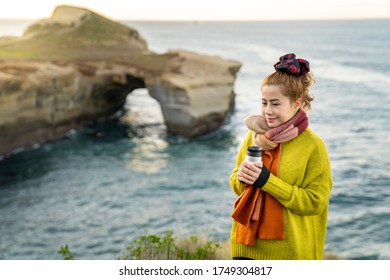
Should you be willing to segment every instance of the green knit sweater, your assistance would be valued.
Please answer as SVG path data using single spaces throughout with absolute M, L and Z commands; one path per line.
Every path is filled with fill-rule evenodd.
M 278 173 L 278 177 L 271 174 L 268 180 L 262 188 L 263 191 L 267 192 L 274 197 L 283 205 L 284 217 L 284 240 L 263 240 L 257 239 L 256 246 L 248 246 L 235 242 L 237 222 L 233 221 L 231 233 L 231 257 L 243 257 L 257 259 L 277 260 L 298 259 L 322 259 L 326 235 L 328 208 L 332 184 L 330 164 L 329 158 L 324 141 L 309 128 L 308 128 L 297 137 L 283 144 Z M 237 178 L 238 167 L 245 158 L 247 147 L 253 145 L 251 131 L 249 131 L 238 153 L 235 166 L 230 177 L 230 184 L 232 189 L 237 195 L 241 194 L 247 185 L 240 182 Z

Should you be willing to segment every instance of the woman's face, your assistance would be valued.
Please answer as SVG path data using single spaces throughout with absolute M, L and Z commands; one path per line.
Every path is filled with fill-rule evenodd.
M 262 102 L 261 111 L 262 115 L 266 118 L 267 123 L 270 128 L 276 127 L 290 120 L 297 112 L 301 106 L 302 102 L 301 98 L 291 103 L 289 98 L 282 93 L 280 86 L 276 85 L 264 85 L 262 89 Z

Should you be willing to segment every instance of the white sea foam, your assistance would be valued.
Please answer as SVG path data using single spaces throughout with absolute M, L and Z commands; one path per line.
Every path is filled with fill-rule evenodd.
M 390 93 L 390 77 L 384 74 L 379 72 L 366 69 L 348 66 L 333 62 L 320 59 L 312 59 L 311 64 L 314 68 L 317 76 L 323 78 L 344 82 L 360 84 L 363 84 L 371 88 L 376 89 L 380 86 L 382 90 L 387 88 Z
M 390 94 L 390 77 L 380 72 L 341 64 L 334 61 L 315 58 L 311 58 L 310 63 L 312 71 L 315 72 L 316 77 L 332 80 L 351 83 L 363 84 L 375 90 L 380 86 L 382 90 L 387 88 Z M 267 67 L 268 72 L 273 71 L 273 65 L 282 54 L 288 53 L 288 51 L 281 48 L 276 48 L 262 44 L 246 44 L 245 49 L 258 57 L 258 62 L 257 67 L 262 68 Z

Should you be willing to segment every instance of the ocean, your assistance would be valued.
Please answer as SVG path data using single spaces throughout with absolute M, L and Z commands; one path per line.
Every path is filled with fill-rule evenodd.
M 178 235 L 201 233 L 218 242 L 228 240 L 232 220 L 230 216 L 235 197 L 229 186 L 229 178 L 239 146 L 247 131 L 242 122 L 244 117 L 258 112 L 260 107 L 260 84 L 265 75 L 273 71 L 273 65 L 281 55 L 291 52 L 310 61 L 316 83 L 311 92 L 315 97 L 309 117 L 310 127 L 325 140 L 330 156 L 334 183 L 330 200 L 326 250 L 345 259 L 390 259 L 390 134 L 390 68 L 387 60 L 390 56 L 390 20 L 223 22 L 123 22 L 137 29 L 147 41 L 150 49 L 159 53 L 174 49 L 183 49 L 240 61 L 243 65 L 238 74 L 235 85 L 236 106 L 221 128 L 210 134 L 191 140 L 167 134 L 158 103 L 143 88 L 129 94 L 125 108 L 108 120 L 77 130 L 71 130 L 63 140 L 42 145 L 0 161 L 0 259 L 61 259 L 57 252 L 60 247 L 67 244 L 77 259 L 115 259 L 129 243 L 143 234 L 164 234 L 167 229 Z M 32 21 L 12 21 L 0 20 L 0 36 L 22 34 L 23 30 Z

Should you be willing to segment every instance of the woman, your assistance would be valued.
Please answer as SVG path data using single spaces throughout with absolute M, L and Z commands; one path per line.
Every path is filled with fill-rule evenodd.
M 248 117 L 244 120 L 249 129 L 237 155 L 236 164 L 230 177 L 230 184 L 233 191 L 238 195 L 232 215 L 234 219 L 231 232 L 231 252 L 233 259 L 322 259 L 326 235 L 328 207 L 332 183 L 329 157 L 323 140 L 308 127 L 308 119 L 306 112 L 310 109 L 313 98 L 308 91 L 313 83 L 308 60 L 296 59 L 295 54 L 285 54 L 274 66 L 276 71 L 264 79 L 261 88 L 262 95 L 261 114 Z M 259 146 L 263 149 L 262 163 L 251 163 L 244 161 L 248 146 Z

